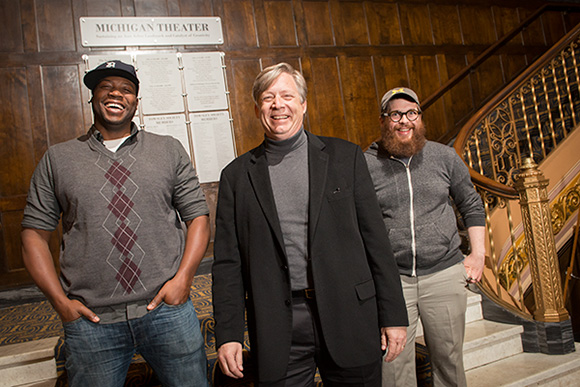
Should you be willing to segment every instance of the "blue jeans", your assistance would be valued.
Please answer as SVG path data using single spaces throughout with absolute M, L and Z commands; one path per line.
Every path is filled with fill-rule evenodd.
M 189 301 L 181 305 L 174 306 L 162 304 L 143 317 L 113 324 L 96 324 L 82 318 L 64 324 L 65 338 L 66 368 L 70 387 L 108 386 L 113 387 L 123 386 L 129 366 L 136 351 L 140 353 L 153 369 L 160 382 L 165 386 L 207 386 L 207 362 L 199 323 L 192 303 Z

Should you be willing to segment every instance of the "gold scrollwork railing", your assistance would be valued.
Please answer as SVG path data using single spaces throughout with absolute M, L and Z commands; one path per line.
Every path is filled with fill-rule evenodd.
M 533 318 L 534 305 L 526 305 L 524 295 L 532 280 L 529 270 L 529 249 L 521 226 L 514 226 L 514 214 L 520 212 L 516 199 L 520 196 L 514 187 L 521 170 L 522 159 L 531 158 L 539 164 L 564 141 L 578 125 L 580 120 L 580 25 L 578 25 L 469 120 L 457 136 L 454 147 L 468 165 L 472 179 L 483 199 L 487 215 L 486 219 L 489 249 L 485 275 L 480 287 L 486 294 L 514 312 L 526 318 Z M 555 210 L 567 213 L 578 209 L 578 192 L 573 190 Z M 552 216 L 553 229 L 558 230 L 560 218 Z

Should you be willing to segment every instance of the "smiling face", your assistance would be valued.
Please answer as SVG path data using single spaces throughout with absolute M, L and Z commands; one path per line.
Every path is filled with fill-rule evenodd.
M 277 141 L 288 139 L 298 132 L 302 125 L 307 106 L 306 101 L 301 101 L 300 94 L 293 78 L 289 73 L 282 73 L 260 96 L 258 104 L 255 108 L 257 116 L 261 122 L 267 137 Z
M 130 134 L 131 122 L 135 114 L 138 103 L 135 84 L 125 78 L 117 76 L 111 76 L 102 79 L 93 90 L 92 104 L 94 116 L 94 125 L 101 133 L 105 140 L 120 138 Z
M 419 152 L 426 143 L 425 133 L 426 132 L 421 113 L 415 121 L 410 121 L 407 117 L 407 115 L 403 115 L 400 121 L 394 123 L 389 117 L 381 116 L 380 120 L 382 137 L 380 145 L 392 155 L 396 157 L 409 157 Z M 402 98 L 390 100 L 387 107 L 387 113 L 398 111 L 404 113 L 414 109 L 420 111 L 419 106 L 415 103 Z

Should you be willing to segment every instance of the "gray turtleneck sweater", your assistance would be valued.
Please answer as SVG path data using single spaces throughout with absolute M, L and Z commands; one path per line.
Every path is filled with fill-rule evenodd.
M 292 290 L 297 290 L 309 288 L 308 271 L 308 214 L 309 192 L 308 155 L 307 136 L 303 128 L 296 134 L 287 140 L 277 141 L 266 138 L 265 144 L 266 156 L 268 161 L 271 184 L 284 241 L 290 276 Z

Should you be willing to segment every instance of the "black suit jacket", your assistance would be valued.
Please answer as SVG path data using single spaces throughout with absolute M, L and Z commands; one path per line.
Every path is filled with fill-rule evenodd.
M 380 326 L 407 326 L 407 315 L 399 277 L 374 189 L 361 148 L 341 139 L 320 137 L 308 133 L 309 195 L 309 235 L 308 248 L 319 317 L 325 342 L 334 361 L 341 367 L 354 367 L 368 364 L 380 357 Z M 229 341 L 243 342 L 244 326 L 244 310 L 246 306 L 252 356 L 257 362 L 260 381 L 273 381 L 284 377 L 288 363 L 292 332 L 292 301 L 287 259 L 268 172 L 264 143 L 251 151 L 239 157 L 224 169 L 221 176 L 217 209 L 213 272 L 213 301 L 215 322 L 216 348 Z

